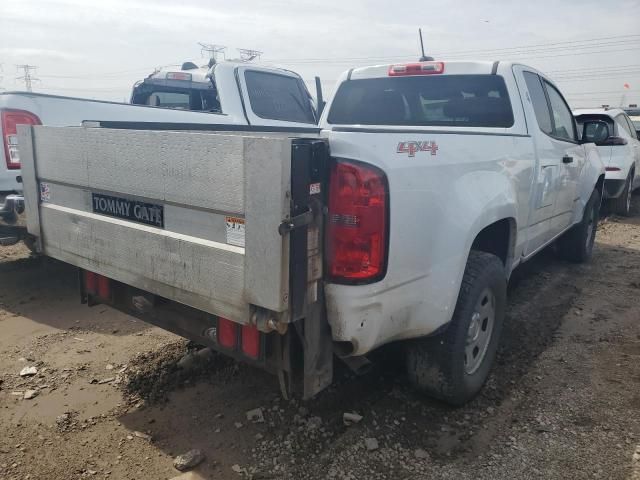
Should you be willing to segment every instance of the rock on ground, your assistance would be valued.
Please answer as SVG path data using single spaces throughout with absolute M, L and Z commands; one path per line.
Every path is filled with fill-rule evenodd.
M 197 449 L 193 449 L 185 453 L 177 456 L 174 460 L 173 464 L 176 469 L 180 471 L 185 471 L 195 467 L 204 461 L 205 456 L 201 450 Z

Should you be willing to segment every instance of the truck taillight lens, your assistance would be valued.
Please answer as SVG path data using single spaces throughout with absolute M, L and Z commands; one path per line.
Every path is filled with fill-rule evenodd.
M 250 325 L 243 325 L 241 331 L 241 343 L 242 351 L 246 356 L 255 360 L 259 358 L 260 354 L 260 333 L 258 329 L 254 326 Z
M 218 322 L 218 342 L 222 347 L 230 349 L 235 350 L 237 345 L 238 329 L 236 323 L 223 317 L 219 317 Z
M 84 281 L 86 293 L 93 295 L 105 300 L 109 300 L 111 297 L 111 281 L 109 278 L 99 274 L 84 270 Z
M 97 295 L 98 276 L 95 272 L 85 271 L 85 288 L 86 292 L 93 295 Z
M 388 185 L 386 177 L 382 171 L 376 167 L 357 162 L 337 160 L 333 163 L 330 176 L 329 197 L 329 208 L 327 232 L 327 247 L 328 271 L 331 281 L 338 283 L 369 283 L 382 279 L 386 270 L 388 235 Z
M 2 132 L 6 163 L 8 169 L 20 169 L 20 162 L 18 148 L 17 125 L 21 124 L 32 125 L 41 125 L 40 119 L 35 115 L 29 112 L 20 110 L 2 110 L 0 113 L 0 120 L 2 127 Z
M 171 80 L 177 80 L 190 81 L 192 80 L 192 76 L 190 73 L 176 72 L 170 72 L 166 74 L 166 79 Z
M 97 295 L 103 299 L 109 299 L 111 296 L 111 282 L 109 278 L 98 274 L 97 279 Z
M 442 74 L 444 71 L 444 62 L 420 62 L 418 63 L 402 64 L 389 66 L 388 76 L 406 76 L 423 75 Z

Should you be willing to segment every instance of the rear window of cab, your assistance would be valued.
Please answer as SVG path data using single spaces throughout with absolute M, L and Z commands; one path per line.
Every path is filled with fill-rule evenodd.
M 513 111 L 503 77 L 496 75 L 423 75 L 421 76 L 390 77 L 350 80 L 343 82 L 336 93 L 328 117 L 329 124 L 372 125 L 495 127 L 508 128 L 514 125 Z

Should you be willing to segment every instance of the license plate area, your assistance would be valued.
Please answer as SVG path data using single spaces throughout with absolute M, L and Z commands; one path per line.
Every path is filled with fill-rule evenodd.
M 163 205 L 156 204 L 96 193 L 92 193 L 92 209 L 94 213 L 127 220 L 164 229 L 164 209 Z

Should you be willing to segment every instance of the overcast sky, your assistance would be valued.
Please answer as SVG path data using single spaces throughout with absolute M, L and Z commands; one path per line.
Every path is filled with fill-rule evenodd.
M 416 60 L 418 55 L 417 27 L 423 28 L 428 51 L 440 59 L 515 59 L 541 69 L 557 81 L 573 106 L 640 103 L 640 0 L 610 0 L 606 2 L 592 0 L 480 1 L 346 0 L 298 1 L 238 0 L 231 1 L 198 0 L 0 0 L 0 89 L 23 90 L 25 85 L 17 79 L 16 63 L 36 65 L 34 91 L 120 101 L 128 100 L 132 84 L 150 73 L 154 67 L 191 60 L 204 64 L 197 41 L 226 45 L 231 56 L 236 56 L 235 47 L 263 50 L 263 62 L 275 63 L 297 71 L 311 84 L 315 75 L 321 76 L 326 89 L 331 91 L 335 80 L 341 72 L 353 66 Z

